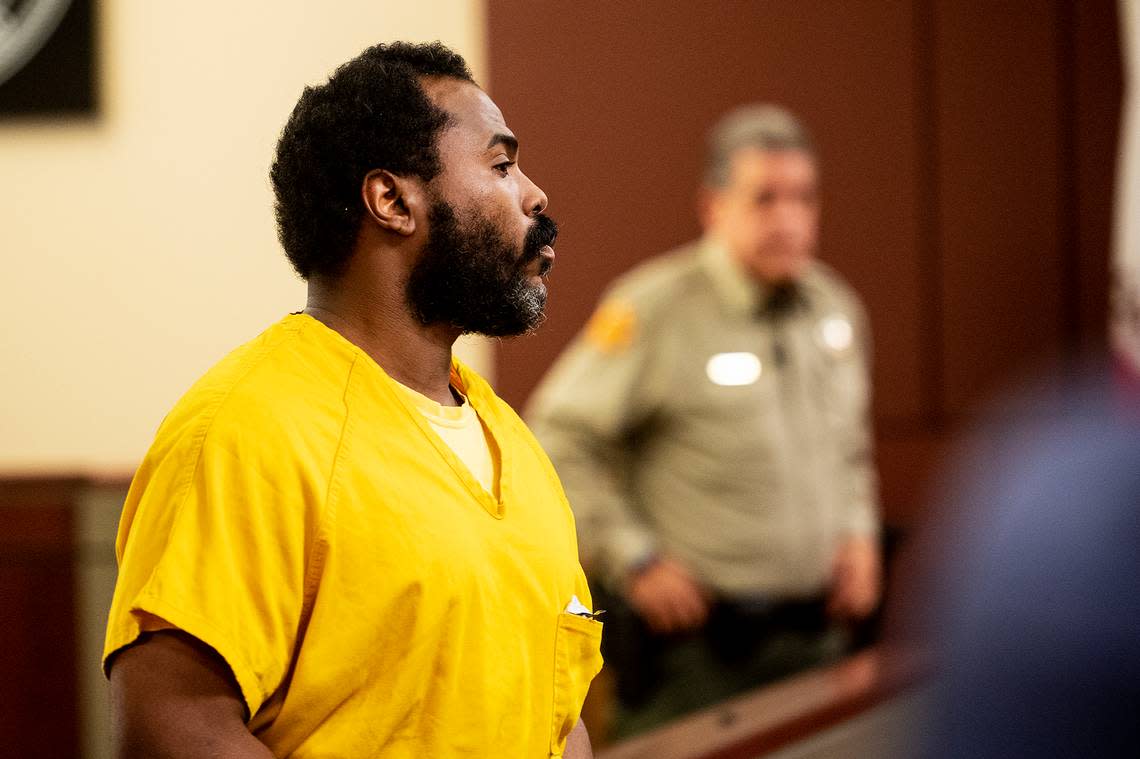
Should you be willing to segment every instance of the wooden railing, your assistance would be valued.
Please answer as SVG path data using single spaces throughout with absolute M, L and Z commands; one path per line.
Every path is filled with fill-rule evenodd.
M 881 648 L 875 648 L 855 655 L 831 667 L 813 670 L 722 703 L 680 719 L 649 733 L 626 740 L 598 752 L 597 759 L 755 759 L 825 730 L 883 703 L 914 684 L 918 678 L 918 668 L 897 655 L 889 655 Z

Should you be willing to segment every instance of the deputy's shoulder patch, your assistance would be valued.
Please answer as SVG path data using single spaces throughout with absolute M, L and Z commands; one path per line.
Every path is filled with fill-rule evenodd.
M 607 300 L 600 305 L 589 320 L 585 329 L 585 340 L 599 350 L 608 353 L 617 353 L 628 349 L 632 344 L 637 328 L 637 318 L 633 307 L 626 302 L 619 300 Z

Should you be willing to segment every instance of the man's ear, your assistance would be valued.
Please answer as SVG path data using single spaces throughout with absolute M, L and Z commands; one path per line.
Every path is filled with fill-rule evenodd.
M 362 199 L 369 215 L 378 225 L 387 230 L 406 236 L 412 235 L 416 228 L 415 212 L 419 208 L 423 194 L 422 183 L 413 178 L 397 176 L 389 171 L 381 169 L 374 169 L 365 176 L 362 185 Z

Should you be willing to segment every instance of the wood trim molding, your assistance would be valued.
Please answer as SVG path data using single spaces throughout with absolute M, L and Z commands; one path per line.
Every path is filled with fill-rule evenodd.
M 817 669 L 711 707 L 671 723 L 649 733 L 629 739 L 599 752 L 598 759 L 750 759 L 773 751 L 847 720 L 880 704 L 918 682 L 920 668 L 909 658 L 886 653 L 883 648 L 873 648 L 827 668 Z

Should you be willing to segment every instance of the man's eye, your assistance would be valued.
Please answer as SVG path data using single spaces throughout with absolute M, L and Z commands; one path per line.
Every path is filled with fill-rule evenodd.
M 508 174 L 510 168 L 515 165 L 516 161 L 507 161 L 495 165 L 493 168 L 504 176 Z

